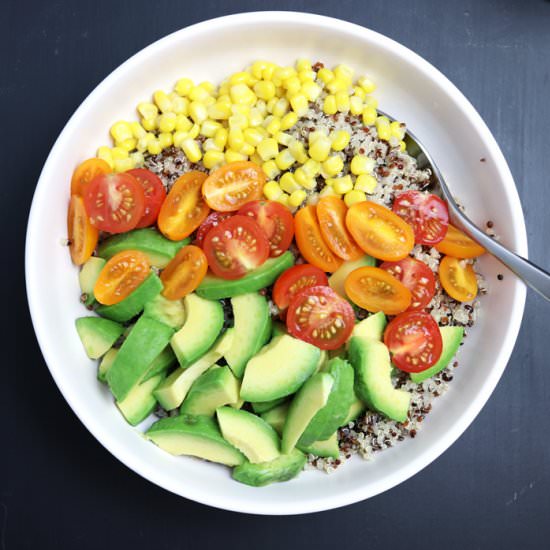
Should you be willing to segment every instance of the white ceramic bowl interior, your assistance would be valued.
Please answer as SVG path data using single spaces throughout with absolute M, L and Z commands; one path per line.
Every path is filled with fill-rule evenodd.
M 343 62 L 374 79 L 381 108 L 407 124 L 430 150 L 454 193 L 462 199 L 473 219 L 482 224 L 491 219 L 505 244 L 526 255 L 526 235 L 520 203 L 510 171 L 488 128 L 465 97 L 435 68 L 403 46 L 371 30 L 331 18 L 288 12 L 267 12 L 236 15 L 204 22 L 174 33 L 142 50 L 107 77 L 85 100 L 64 128 L 49 156 L 38 183 L 28 224 L 26 269 L 29 304 L 40 347 L 55 380 L 70 406 L 89 430 L 113 455 L 148 480 L 184 497 L 224 509 L 261 514 L 295 514 L 329 509 L 369 498 L 400 483 L 430 463 L 459 437 L 489 398 L 506 365 L 516 339 L 524 308 L 525 288 L 512 275 L 495 282 L 503 268 L 492 258 L 483 258 L 479 265 L 491 284 L 490 292 L 483 300 L 482 314 L 460 354 L 461 365 L 448 393 L 438 399 L 419 436 L 378 455 L 372 463 L 355 458 L 329 476 L 319 472 L 303 472 L 296 480 L 259 489 L 232 482 L 228 468 L 190 458 L 172 457 L 141 438 L 139 432 L 127 425 L 114 405 L 107 388 L 97 382 L 95 364 L 86 358 L 74 327 L 74 319 L 87 313 L 79 303 L 77 269 L 71 264 L 67 248 L 63 247 L 70 176 L 77 163 L 94 154 L 98 146 L 109 143 L 108 129 L 114 120 L 134 118 L 135 106 L 157 89 L 169 89 L 180 76 L 217 81 L 260 57 L 288 65 L 303 56 L 331 65 Z

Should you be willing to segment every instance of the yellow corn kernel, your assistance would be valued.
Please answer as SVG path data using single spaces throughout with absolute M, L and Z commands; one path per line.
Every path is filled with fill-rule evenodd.
M 309 81 L 302 84 L 301 89 L 301 93 L 310 101 L 315 101 L 319 96 L 321 92 L 321 87 L 314 82 Z
M 189 107 L 189 115 L 196 124 L 200 124 L 205 121 L 208 117 L 208 112 L 206 107 L 204 104 L 197 101 L 193 101 Z
M 294 191 L 290 194 L 288 201 L 289 206 L 293 207 L 297 207 L 301 205 L 307 197 L 307 193 L 303 189 L 299 189 Z
M 136 147 L 137 143 L 137 139 L 132 137 L 130 138 L 125 140 L 121 142 L 116 142 L 116 146 L 124 149 L 129 152 L 134 150 Z
M 242 104 L 233 104 L 232 103 L 231 108 L 232 115 L 244 116 L 248 116 L 248 115 L 250 111 L 250 106 Z
M 298 183 L 295 179 L 293 174 L 289 172 L 284 172 L 281 176 L 279 180 L 279 184 L 282 190 L 290 194 L 295 191 L 300 189 L 300 185 Z
M 261 166 L 262 162 L 262 160 L 256 152 L 253 153 L 255 154 L 250 155 L 249 158 L 250 161 L 259 166 Z
M 350 164 L 350 168 L 351 172 L 355 175 L 367 174 L 372 173 L 375 166 L 375 161 L 370 157 L 358 154 L 353 157 Z
M 343 169 L 344 165 L 344 161 L 340 156 L 336 155 L 332 155 L 325 160 L 322 164 L 322 169 L 325 174 L 329 176 L 335 176 L 340 173 Z
M 363 110 L 362 115 L 362 119 L 363 123 L 365 126 L 369 126 L 373 125 L 376 121 L 378 115 L 377 114 L 376 108 L 375 108 L 371 106 L 366 106 Z
M 142 152 L 136 151 L 131 154 L 130 157 L 133 161 L 136 168 L 137 167 L 143 166 L 144 162 L 144 156 Z
M 217 130 L 222 127 L 220 123 L 209 119 L 207 119 L 201 124 L 200 134 L 206 137 L 210 138 L 214 136 Z
M 256 150 L 255 147 L 245 142 L 240 149 L 239 152 L 249 157 L 254 154 Z
M 135 168 L 135 162 L 130 158 L 125 158 L 127 159 L 123 159 L 115 160 L 113 164 L 114 164 L 114 171 L 117 172 L 124 172 L 131 169 Z
M 137 109 L 142 118 L 148 119 L 155 118 L 158 114 L 158 110 L 157 106 L 152 103 L 147 102 L 143 102 L 138 104 Z
M 377 130 L 378 138 L 382 140 L 389 140 L 391 136 L 391 132 L 389 119 L 384 116 L 379 116 L 376 120 L 375 124 Z
M 216 102 L 227 106 L 227 107 L 231 107 L 232 106 L 232 102 L 228 92 L 226 93 L 220 93 L 220 96 L 219 94 Z
M 406 144 L 405 142 L 401 140 L 399 143 L 400 150 L 403 152 L 407 151 L 406 150 Z
M 332 178 L 326 181 L 328 184 L 332 186 L 335 192 L 339 194 L 344 194 L 353 189 L 353 182 L 351 176 L 347 175 L 339 178 Z
M 294 164 L 296 160 L 289 149 L 284 149 L 279 152 L 275 158 L 275 162 L 278 168 L 283 171 L 288 169 Z
M 193 88 L 194 84 L 192 80 L 188 78 L 180 78 L 176 83 L 174 89 L 178 95 L 183 96 L 187 96 Z
M 287 97 L 290 98 L 299 93 L 302 84 L 300 80 L 297 76 L 293 76 L 283 82 L 283 86 L 287 91 Z
M 392 121 L 390 125 L 391 136 L 397 138 L 398 140 L 402 140 L 405 134 L 405 125 L 397 121 Z
M 283 205 L 288 207 L 289 205 L 289 195 L 283 192 L 276 200 L 278 202 Z
M 207 108 L 208 117 L 215 120 L 226 120 L 232 115 L 230 105 L 220 102 L 219 99 L 216 103 L 212 105 Z
M 319 78 L 325 85 L 329 83 L 330 81 L 334 79 L 334 74 L 330 69 L 326 68 L 321 68 L 317 73 L 317 78 Z
M 172 103 L 172 109 L 175 114 L 182 114 L 187 115 L 189 106 L 189 99 L 186 97 L 181 97 L 173 92 L 169 97 Z
M 184 131 L 177 131 L 173 133 L 173 143 L 175 147 L 181 148 L 183 141 L 189 137 L 189 136 L 188 132 Z
M 377 179 L 373 175 L 369 174 L 360 174 L 356 179 L 354 187 L 356 190 L 370 194 L 374 192 L 377 186 Z
M 145 119 L 145 118 L 141 120 L 141 124 L 146 131 L 152 131 L 157 129 L 157 120 L 158 116 L 153 118 L 149 118 Z
M 273 180 L 274 179 L 279 175 L 281 171 L 279 169 L 276 164 L 274 160 L 268 160 L 268 161 L 262 163 L 262 169 L 268 178 Z
M 335 94 L 339 91 L 348 91 L 349 87 L 349 81 L 345 80 L 341 78 L 336 77 L 330 81 L 326 86 L 331 94 Z
M 313 144 L 310 145 L 309 150 L 309 156 L 313 159 L 319 162 L 323 162 L 327 159 L 330 152 L 331 146 L 331 141 L 328 137 L 323 134 L 316 139 Z
M 225 159 L 227 163 L 242 161 L 247 160 L 247 156 L 239 152 L 229 149 L 225 152 Z
M 155 155 L 159 154 L 162 150 L 162 148 L 159 140 L 157 139 L 152 139 L 147 145 L 147 150 L 151 155 Z
M 271 117 L 267 117 L 264 121 L 264 126 L 266 130 L 267 130 L 269 134 L 273 135 L 277 134 L 280 130 L 281 124 L 280 118 L 273 116 L 269 116 Z
M 267 101 L 275 96 L 275 85 L 270 81 L 258 81 L 253 88 L 254 92 L 258 98 L 262 99 Z
M 151 133 L 152 132 L 147 132 L 143 137 L 139 138 L 137 145 L 137 148 L 139 152 L 144 152 L 147 150 L 149 142 L 154 141 L 156 138 L 155 134 Z
M 133 136 L 131 127 L 129 123 L 124 121 L 118 121 L 112 125 L 110 129 L 110 133 L 114 141 L 121 142 L 127 139 L 131 139 Z
M 277 67 L 275 64 L 271 63 L 267 66 L 266 66 L 262 72 L 262 76 L 261 78 L 265 80 L 273 80 L 274 76 L 274 73 Z
M 337 130 L 339 131 L 332 132 L 330 136 L 331 142 L 331 148 L 335 151 L 341 151 L 347 147 L 350 141 L 351 136 L 349 132 L 345 130 Z
M 305 174 L 309 178 L 314 178 L 320 173 L 321 169 L 321 164 L 313 159 L 308 159 L 301 167 Z
M 363 111 L 363 99 L 356 95 L 354 95 L 349 98 L 349 108 L 352 115 L 361 115 Z
M 285 66 L 287 67 L 279 67 L 275 69 L 273 76 L 273 78 L 281 81 L 282 82 L 296 75 L 297 74 L 295 69 L 294 68 L 290 66 Z
M 295 171 L 293 175 L 296 182 L 303 187 L 310 190 L 311 181 L 315 182 L 314 178 L 307 175 L 303 167 L 298 167 Z
M 309 190 L 313 190 L 317 187 L 317 182 L 315 178 L 308 178 L 308 179 L 302 182 L 301 184 L 304 189 Z
M 261 125 L 264 119 L 264 115 L 261 112 L 257 107 L 250 109 L 248 116 L 248 126 L 252 127 L 256 127 Z
M 308 105 L 308 101 L 305 95 L 301 94 L 295 94 L 290 100 L 290 104 L 293 110 L 297 115 L 299 117 L 305 116 L 307 112 L 309 107 Z
M 156 90 L 153 95 L 154 102 L 158 107 L 161 112 L 168 112 L 172 110 L 172 103 L 167 94 L 164 91 Z
M 351 190 L 345 194 L 344 199 L 345 204 L 349 207 L 356 203 L 361 202 L 366 200 L 366 196 L 364 192 L 357 190 Z
M 357 85 L 353 87 L 353 89 L 354 95 L 361 98 L 361 99 L 365 99 L 366 93 L 360 86 Z
M 246 128 L 243 132 L 244 141 L 256 148 L 260 142 L 261 143 L 264 138 L 264 136 L 258 129 L 254 128 Z
M 345 64 L 341 64 L 334 68 L 334 73 L 337 78 L 340 78 L 350 80 L 353 78 L 354 73 L 354 69 Z
M 341 197 L 340 196 L 340 194 L 335 191 L 332 186 L 328 185 L 326 185 L 321 191 L 319 194 L 320 197 L 331 196 Z
M 263 60 L 258 60 L 254 62 L 253 63 L 250 68 L 252 75 L 256 78 L 261 79 L 262 77 L 262 71 L 271 63 Z
M 291 111 L 286 114 L 281 120 L 281 130 L 285 131 L 291 128 L 295 125 L 298 120 L 298 116 L 295 112 Z
M 207 96 L 202 102 L 207 108 L 215 104 L 217 99 L 211 96 Z
M 256 96 L 252 90 L 244 83 L 241 83 L 230 86 L 230 96 L 233 103 L 244 105 L 253 105 L 256 101 Z
M 308 155 L 302 142 L 298 141 L 300 140 L 293 139 L 290 143 L 288 147 L 290 151 L 294 158 L 298 163 L 303 164 L 308 161 Z
M 169 147 L 173 144 L 173 134 L 169 132 L 163 132 L 158 135 L 158 139 L 162 149 L 165 149 Z
M 139 122 L 135 121 L 134 121 L 130 123 L 130 127 L 134 138 L 138 139 L 142 137 L 147 133 L 145 129 L 143 128 Z
M 378 101 L 375 97 L 367 95 L 364 99 L 364 102 L 365 106 L 372 107 L 375 109 L 379 108 L 378 107 Z
M 225 156 L 223 152 L 214 150 L 210 150 L 205 152 L 202 161 L 205 167 L 210 170 L 211 169 L 224 162 Z
M 336 105 L 339 112 L 348 112 L 350 108 L 350 99 L 347 91 L 342 90 L 335 93 Z
M 113 160 L 120 160 L 126 158 L 129 156 L 128 151 L 120 147 L 114 147 L 111 150 L 111 152 Z
M 263 188 L 263 192 L 267 199 L 271 200 L 275 200 L 282 194 L 282 190 L 277 182 L 272 180 L 265 183 Z
M 220 152 L 224 150 L 223 149 L 218 147 L 215 142 L 213 138 L 207 138 L 202 145 L 203 151 L 212 151 L 212 150 Z
M 323 131 L 317 130 L 310 132 L 308 136 L 308 143 L 310 147 L 311 147 L 314 142 L 318 139 L 322 137 L 326 137 L 326 135 Z
M 174 112 L 169 112 L 161 115 L 158 120 L 158 128 L 160 132 L 164 133 L 168 132 L 172 132 L 176 129 L 177 116 Z
M 216 90 L 216 86 L 211 82 L 207 81 L 203 81 L 197 85 L 207 91 L 210 95 L 214 94 Z
M 311 69 L 309 70 L 300 70 L 298 73 L 298 77 L 302 83 L 303 84 L 311 82 L 314 82 L 316 78 L 316 72 Z
M 278 153 L 278 146 L 277 141 L 273 138 L 266 138 L 256 146 L 257 152 L 264 162 L 276 157 Z
M 223 150 L 226 145 L 228 137 L 228 130 L 224 128 L 219 128 L 221 129 L 217 130 L 215 135 L 213 139 L 214 139 L 215 144 L 221 149 L 219 150 Z
M 187 116 L 183 115 L 177 115 L 176 120 L 176 124 L 175 129 L 176 131 L 185 132 L 189 131 L 192 128 L 193 124 L 192 122 Z
M 270 113 L 272 113 L 275 106 L 278 100 L 278 97 L 274 97 L 267 101 L 266 106 L 266 111 Z
M 305 70 L 310 71 L 312 70 L 312 64 L 310 60 L 306 58 L 299 58 L 296 62 L 295 67 L 298 72 Z
M 113 156 L 110 148 L 106 146 L 100 146 L 98 149 L 96 154 L 97 158 L 104 160 L 109 165 L 112 170 L 114 166 Z
M 368 94 L 372 93 L 376 88 L 376 86 L 374 82 L 369 78 L 365 76 L 359 78 L 357 82 L 360 87 Z
M 234 85 L 241 84 L 241 83 L 248 84 L 250 80 L 251 76 L 251 74 L 247 72 L 243 71 L 232 74 L 229 78 L 229 83 L 230 85 Z
M 198 137 L 200 132 L 200 127 L 198 124 L 194 124 L 188 133 L 188 137 L 194 139 Z
M 199 86 L 194 86 L 191 90 L 188 95 L 190 100 L 193 102 L 193 101 L 204 102 L 208 96 L 210 98 L 210 94 L 203 88 Z
M 272 114 L 277 117 L 281 118 L 286 115 L 289 109 L 289 101 L 285 98 L 280 98 L 274 105 L 272 110 Z
M 290 143 L 295 139 L 291 135 L 283 132 L 279 132 L 273 137 L 276 139 L 278 143 L 287 147 L 291 144 Z
M 336 97 L 332 94 L 328 94 L 325 98 L 323 104 L 323 112 L 328 115 L 332 115 L 336 113 L 337 111 Z
M 229 129 L 236 129 L 243 130 L 248 127 L 248 116 L 238 113 L 233 115 L 228 119 L 228 123 Z
M 187 157 L 192 163 L 196 163 L 200 161 L 202 157 L 202 153 L 198 143 L 192 138 L 188 137 L 182 141 L 181 147 Z

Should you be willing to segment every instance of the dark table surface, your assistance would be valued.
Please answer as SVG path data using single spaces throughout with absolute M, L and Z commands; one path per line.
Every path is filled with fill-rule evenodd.
M 72 112 L 98 83 L 129 56 L 164 35 L 195 22 L 228 13 L 274 8 L 308 11 L 339 17 L 375 29 L 410 47 L 443 71 L 469 98 L 493 131 L 515 176 L 527 223 L 531 258 L 549 268 L 550 132 L 550 3 L 542 0 L 429 0 L 280 2 L 240 1 L 178 1 L 77 2 L 69 1 L 27 2 L 3 1 L 0 22 L 0 145 L 2 184 L 0 188 L 4 242 L 4 291 L 8 299 L 3 376 L 0 391 L 4 422 L 0 455 L 0 548 L 171 548 L 256 546 L 263 549 L 308 547 L 415 548 L 550 548 L 550 371 L 544 340 L 549 337 L 550 305 L 530 293 L 523 324 L 511 361 L 498 387 L 473 425 L 443 456 L 407 482 L 371 500 L 334 511 L 298 517 L 253 517 L 212 509 L 173 495 L 140 478 L 115 459 L 90 435 L 68 407 L 49 374 L 35 340 L 27 308 L 24 288 L 23 257 L 26 218 L 36 182 L 51 146 Z

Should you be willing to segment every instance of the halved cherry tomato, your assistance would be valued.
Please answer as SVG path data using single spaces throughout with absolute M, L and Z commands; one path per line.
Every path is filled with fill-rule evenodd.
M 434 247 L 440 252 L 458 258 L 472 258 L 480 256 L 485 253 L 485 249 L 478 244 L 465 234 L 452 225 L 449 225 L 445 238 Z
M 86 212 L 83 200 L 79 195 L 72 195 L 70 201 L 67 220 L 68 232 L 69 248 L 72 261 L 77 265 L 82 265 L 90 258 L 97 244 L 98 238 L 98 231 L 96 227 L 92 226 Z
M 342 259 L 333 254 L 331 250 L 323 239 L 317 218 L 315 205 L 309 205 L 298 210 L 295 216 L 295 236 L 297 245 L 303 257 L 310 263 L 326 272 L 335 272 L 342 263 Z
M 441 261 L 439 267 L 439 276 L 442 286 L 449 296 L 458 301 L 463 302 L 467 302 L 472 300 L 476 297 L 478 290 L 476 275 L 472 265 L 463 260 L 449 256 L 445 256 Z
M 275 303 L 279 309 L 283 310 L 287 308 L 294 295 L 306 288 L 314 286 L 324 286 L 328 285 L 328 279 L 325 273 L 320 269 L 310 264 L 301 264 L 290 268 L 281 275 L 274 284 L 272 296 Z
M 412 297 L 412 302 L 407 311 L 422 310 L 427 306 L 435 294 L 435 278 L 433 272 L 426 264 L 419 260 L 408 257 L 396 262 L 385 262 L 380 265 L 381 269 L 385 270 L 398 280 L 411 291 Z
M 81 163 L 74 171 L 71 181 L 71 194 L 77 194 L 81 195 L 84 187 L 98 175 L 107 174 L 113 172 L 107 162 L 102 159 L 96 158 L 91 158 Z
M 83 196 L 85 207 L 92 224 L 102 231 L 113 233 L 122 233 L 134 229 L 141 218 L 145 208 L 144 194 L 143 189 L 134 177 L 126 173 L 100 174 L 85 186 Z
M 342 259 L 350 261 L 358 259 L 365 254 L 355 242 L 346 227 L 345 222 L 346 214 L 348 209 L 344 201 L 337 197 L 331 196 L 327 196 L 320 199 L 316 207 L 316 211 L 322 235 L 332 252 Z
M 426 245 L 433 245 L 442 241 L 445 236 L 449 222 L 449 217 L 447 204 L 441 199 L 435 195 L 412 190 L 399 194 L 395 199 L 393 205 L 393 211 L 397 214 L 413 227 L 416 243 Z
M 171 300 L 177 300 L 182 298 L 196 289 L 206 274 L 208 267 L 207 259 L 203 251 L 197 246 L 189 245 L 181 248 L 175 256 L 161 273 L 160 278 L 164 284 L 164 288 L 162 292 L 163 296 Z
M 201 224 L 197 230 L 195 237 L 195 242 L 196 246 L 202 247 L 203 242 L 205 237 L 210 230 L 226 219 L 230 218 L 234 213 L 225 213 L 213 211 L 212 210 Z
M 264 231 L 270 243 L 270 257 L 275 257 L 279 256 L 289 248 L 294 236 L 294 220 L 290 210 L 278 202 L 266 200 L 259 200 L 247 203 L 239 209 L 238 214 L 241 215 L 249 216 L 257 222 Z
M 406 372 L 421 372 L 433 366 L 440 359 L 442 348 L 442 340 L 439 328 L 432 316 L 428 313 L 415 311 L 403 313 L 394 318 L 387 326 L 384 335 L 384 341 L 392 356 L 392 361 L 397 368 Z
M 411 305 L 411 291 L 397 279 L 385 270 L 380 268 L 367 266 L 355 270 L 350 273 L 346 279 L 344 284 L 346 295 L 357 305 L 362 308 L 372 312 L 382 311 L 386 314 L 393 315 L 403 312 Z
M 204 201 L 201 192 L 202 185 L 208 176 L 204 173 L 199 171 L 192 171 L 186 173 L 176 180 L 161 207 L 158 217 L 158 226 L 161 232 L 168 238 L 175 241 L 183 239 L 191 234 L 206 218 L 210 210 L 208 206 Z
M 269 242 L 263 231 L 258 224 L 248 217 L 235 215 L 210 230 L 204 240 L 203 247 L 210 268 L 214 274 L 225 279 L 237 279 L 264 263 L 269 256 Z
M 378 259 L 386 261 L 396 261 L 402 259 L 408 255 L 414 246 L 414 233 L 412 228 L 401 218 L 389 209 L 371 201 L 362 201 L 351 206 L 348 210 L 346 217 L 346 227 L 358 245 L 368 254 Z
M 248 202 L 262 198 L 263 187 L 266 181 L 266 177 L 261 167 L 252 162 L 246 161 L 239 161 L 226 164 L 210 174 L 204 183 L 202 190 L 204 198 L 209 207 L 215 210 L 223 212 L 238 210 L 242 206 Z
M 148 169 L 138 168 L 127 171 L 127 173 L 133 176 L 140 184 L 144 190 L 145 210 L 142 217 L 135 228 L 141 228 L 153 225 L 156 221 L 162 204 L 166 196 L 166 190 L 159 177 Z
M 289 333 L 295 337 L 305 341 L 325 350 L 332 350 L 340 348 L 350 336 L 354 326 L 355 318 L 353 310 L 350 304 L 334 292 L 330 287 L 324 286 L 307 287 L 294 296 L 289 305 L 286 321 Z
M 138 287 L 150 274 L 150 265 L 147 256 L 142 252 L 135 250 L 127 250 L 116 254 L 110 259 L 107 262 L 101 271 L 94 287 L 94 295 L 98 302 L 105 305 L 112 305 L 120 302 Z

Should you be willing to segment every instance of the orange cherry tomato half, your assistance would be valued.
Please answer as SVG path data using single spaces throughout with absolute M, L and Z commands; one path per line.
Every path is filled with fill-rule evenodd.
M 210 210 L 208 206 L 203 199 L 201 192 L 202 186 L 207 177 L 205 173 L 198 171 L 192 171 L 186 173 L 177 179 L 161 206 L 158 218 L 158 226 L 161 232 L 168 238 L 175 241 L 183 239 L 188 236 L 205 220 Z
M 71 181 L 71 194 L 82 194 L 84 187 L 98 175 L 107 174 L 112 171 L 108 163 L 102 159 L 96 158 L 91 158 L 83 162 L 75 169 Z
M 263 191 L 263 187 L 266 181 L 266 176 L 261 167 L 252 162 L 246 161 L 239 161 L 226 164 L 209 175 L 203 185 L 202 192 L 205 200 L 210 208 L 222 212 L 235 211 L 248 202 L 261 199 Z
M 83 200 L 79 195 L 72 195 L 70 200 L 67 219 L 69 248 L 72 261 L 77 265 L 82 265 L 90 258 L 98 242 L 98 229 L 91 224 L 86 211 Z
M 320 199 L 316 206 L 316 211 L 322 235 L 331 250 L 340 258 L 350 261 L 358 259 L 364 255 L 363 250 L 357 245 L 348 231 L 345 224 L 346 213 L 348 209 L 344 201 L 337 197 L 327 196 Z
M 472 258 L 480 256 L 485 253 L 485 249 L 478 244 L 465 234 L 452 225 L 449 225 L 445 238 L 434 247 L 440 252 L 458 258 Z
M 358 245 L 368 254 L 378 259 L 386 261 L 396 261 L 407 257 L 414 246 L 414 231 L 403 219 L 386 207 L 370 201 L 362 201 L 351 206 L 348 210 L 346 217 L 346 227 Z
M 278 308 L 282 310 L 286 309 L 294 296 L 303 289 L 314 286 L 328 286 L 328 279 L 325 273 L 320 269 L 310 264 L 300 264 L 290 268 L 283 273 L 275 282 L 272 293 L 273 299 Z
M 249 216 L 257 222 L 264 231 L 270 243 L 270 257 L 275 257 L 279 256 L 289 248 L 294 236 L 294 219 L 289 209 L 278 202 L 266 200 L 259 200 L 247 203 L 239 209 L 238 214 L 241 215 Z
M 132 292 L 147 278 L 150 273 L 150 265 L 147 256 L 141 252 L 136 250 L 127 250 L 114 255 L 111 259 L 109 259 L 101 271 L 94 287 L 94 295 L 98 302 L 105 305 L 112 305 L 120 302 Z
M 207 259 L 203 251 L 197 246 L 189 245 L 181 248 L 175 256 L 161 273 L 160 278 L 164 285 L 163 296 L 171 300 L 177 300 L 182 298 L 196 289 L 206 274 L 208 267 Z
M 455 258 L 451 256 L 445 256 L 441 261 L 439 267 L 439 276 L 442 286 L 449 296 L 458 301 L 463 302 L 467 302 L 472 300 L 476 297 L 478 290 L 476 275 L 472 265 L 463 260 Z
M 144 192 L 145 209 L 141 219 L 136 226 L 136 228 L 143 228 L 153 225 L 156 221 L 162 204 L 166 196 L 166 190 L 159 177 L 148 169 L 138 168 L 127 171 L 127 173 L 134 177 L 142 187 Z
M 442 350 L 442 339 L 438 325 L 429 313 L 415 311 L 403 313 L 397 316 L 387 325 L 384 335 L 384 341 L 392 356 L 392 361 L 397 368 L 406 372 L 421 372 L 431 367 L 439 360 Z
M 405 311 L 411 304 L 412 295 L 409 289 L 398 280 L 385 270 L 377 267 L 362 267 L 351 272 L 345 280 L 345 291 L 350 300 L 360 307 L 371 312 L 376 312 L 381 311 L 389 315 L 394 315 Z
M 307 261 L 325 272 L 335 272 L 342 263 L 342 259 L 336 256 L 327 245 L 323 238 L 316 213 L 316 206 L 310 205 L 298 210 L 295 216 L 295 237 L 297 245 L 302 255 Z

